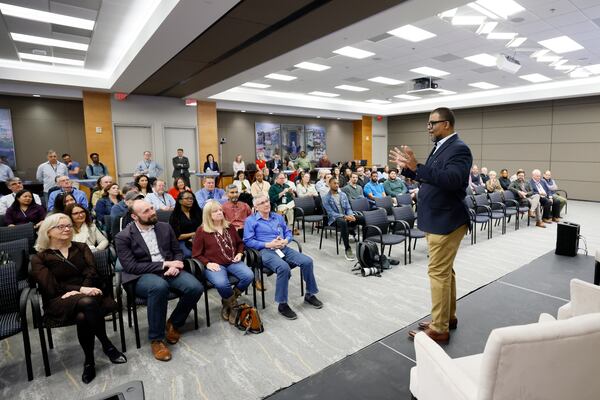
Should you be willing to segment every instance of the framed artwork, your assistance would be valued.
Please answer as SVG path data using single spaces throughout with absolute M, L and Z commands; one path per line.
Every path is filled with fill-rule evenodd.
M 300 151 L 305 150 L 305 142 L 304 125 L 292 124 L 281 124 L 282 150 L 281 158 L 284 159 L 288 158 L 291 160 L 295 160 L 300 152 Z
M 256 154 L 263 153 L 266 160 L 270 160 L 274 154 L 281 154 L 281 128 L 280 124 L 268 123 L 255 123 Z
M 17 168 L 16 167 L 15 147 L 10 109 L 6 108 L 0 108 L 0 157 L 3 163 L 9 165 L 13 169 Z
M 314 160 L 319 160 L 326 152 L 326 131 L 323 126 L 315 125 L 305 125 L 306 149 L 308 158 Z

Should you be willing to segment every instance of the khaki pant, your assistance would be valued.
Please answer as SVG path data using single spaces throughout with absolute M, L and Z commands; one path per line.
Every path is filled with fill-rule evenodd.
M 557 202 L 558 200 L 560 207 L 560 212 L 562 212 L 562 211 L 565 206 L 568 200 L 563 197 L 556 194 L 555 193 L 552 197 L 554 202 Z M 560 213 L 559 214 L 560 216 Z
M 429 263 L 428 274 L 430 279 L 432 306 L 432 321 L 430 328 L 437 332 L 442 333 L 449 331 L 449 320 L 456 317 L 456 286 L 455 273 L 453 267 L 454 260 L 461 242 L 468 229 L 467 225 L 463 225 L 447 235 L 429 234 L 426 235 L 429 252 Z
M 294 210 L 295 204 L 293 200 L 292 201 L 285 204 L 281 204 L 277 206 L 277 212 L 282 214 L 283 216 L 284 214 L 288 224 L 289 225 L 293 227 L 294 223 Z
M 542 219 L 542 211 L 540 201 L 540 195 L 538 194 L 533 194 L 532 196 L 528 198 L 530 202 L 530 211 L 535 213 L 536 217 L 536 221 L 541 221 Z

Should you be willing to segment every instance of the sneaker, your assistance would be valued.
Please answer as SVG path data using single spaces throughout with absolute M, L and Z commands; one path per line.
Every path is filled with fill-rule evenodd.
M 280 303 L 278 307 L 278 311 L 281 315 L 290 320 L 294 320 L 297 319 L 297 314 L 291 309 L 287 303 Z
M 304 300 L 305 302 L 318 309 L 322 308 L 323 307 L 323 303 L 319 300 L 317 299 L 315 295 L 307 295 Z
M 349 248 L 345 250 L 345 259 L 349 261 L 355 261 L 356 259 L 353 253 L 351 248 Z

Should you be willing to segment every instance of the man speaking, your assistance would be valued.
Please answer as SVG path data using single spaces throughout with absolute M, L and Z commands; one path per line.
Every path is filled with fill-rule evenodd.
M 436 342 L 447 343 L 450 337 L 449 330 L 457 328 L 456 307 L 456 284 L 453 263 L 462 239 L 466 234 L 469 224 L 469 213 L 463 201 L 473 160 L 470 149 L 458 136 L 454 129 L 455 118 L 453 112 L 447 108 L 438 108 L 430 113 L 427 128 L 434 146 L 425 164 L 418 163 L 412 150 L 406 145 L 390 151 L 390 161 L 396 163 L 404 176 L 422 183 L 418 194 L 418 227 L 427 234 L 429 257 L 428 273 L 430 280 L 432 304 L 432 321 L 420 323 L 418 327 Z M 408 336 L 414 337 L 417 332 L 411 331 Z

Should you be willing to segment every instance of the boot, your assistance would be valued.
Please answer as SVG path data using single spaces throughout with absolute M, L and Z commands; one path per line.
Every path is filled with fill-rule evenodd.
M 229 323 L 233 325 L 235 324 L 235 320 L 237 312 L 236 308 L 238 304 L 237 301 L 238 297 L 243 293 L 236 286 L 234 289 L 234 293 L 231 298 L 232 299 L 229 317 Z
M 232 303 L 235 302 L 235 294 L 226 299 L 222 299 L 222 306 L 221 315 L 223 319 L 223 320 L 227 321 L 230 319 L 230 315 L 232 307 L 233 307 Z

